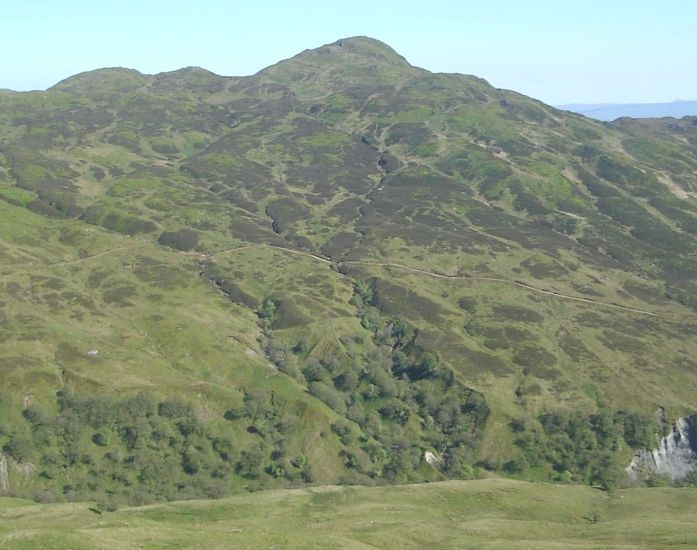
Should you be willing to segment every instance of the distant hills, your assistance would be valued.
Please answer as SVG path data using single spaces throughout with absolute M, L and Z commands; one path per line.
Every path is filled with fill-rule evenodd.
M 681 118 L 685 116 L 697 116 L 697 101 L 684 101 L 678 100 L 673 102 L 659 103 L 633 104 L 613 104 L 609 103 L 597 104 L 572 104 L 558 105 L 557 108 L 578 113 L 597 120 L 610 121 L 623 117 L 642 118 L 661 118 L 666 117 Z

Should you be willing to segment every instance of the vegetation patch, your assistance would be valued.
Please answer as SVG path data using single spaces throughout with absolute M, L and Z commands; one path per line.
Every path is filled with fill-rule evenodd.
M 496 305 L 492 307 L 492 311 L 495 317 L 509 322 L 542 323 L 545 317 L 533 310 L 520 306 L 506 304 L 508 305 Z M 512 330 L 511 334 L 515 337 L 515 333 Z
M 515 435 L 515 443 L 521 451 L 521 457 L 510 462 L 506 467 L 510 472 L 519 472 L 528 468 L 544 469 L 549 480 L 571 482 L 583 482 L 598 485 L 610 489 L 616 487 L 624 475 L 621 449 L 627 446 L 634 449 L 651 448 L 654 444 L 655 421 L 649 417 L 623 410 L 602 409 L 596 413 L 589 415 L 570 414 L 562 412 L 548 412 L 538 417 L 535 423 L 514 421 L 510 426 Z
M 562 277 L 568 273 L 567 269 L 555 262 L 547 260 L 531 258 L 521 262 L 521 266 L 525 268 L 531 275 L 537 279 L 554 278 Z
M 198 243 L 199 237 L 197 232 L 188 228 L 184 228 L 177 231 L 167 232 L 162 233 L 158 239 L 158 241 L 161 245 L 181 251 L 188 251 L 194 249 Z

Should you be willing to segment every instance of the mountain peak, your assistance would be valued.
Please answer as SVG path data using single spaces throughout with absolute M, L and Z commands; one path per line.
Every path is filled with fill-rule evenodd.
M 402 82 L 426 72 L 409 64 L 407 60 L 386 44 L 378 40 L 362 36 L 341 39 L 317 48 L 306 50 L 289 59 L 267 68 L 257 74 L 262 77 L 290 87 L 299 97 L 318 95 L 322 89 L 336 89 L 345 86 L 370 84 L 396 86 Z
M 376 61 L 379 60 L 411 66 L 407 60 L 388 45 L 376 39 L 365 36 L 356 36 L 337 40 L 336 42 L 311 50 L 302 53 L 308 53 L 317 55 L 338 54 L 350 54 L 358 57 L 362 57 Z
M 223 87 L 225 82 L 231 78 L 220 76 L 204 68 L 196 66 L 189 66 L 177 70 L 159 73 L 155 77 L 158 86 L 181 86 L 191 90 L 200 89 L 198 90 L 218 91 Z
M 141 73 L 138 70 L 119 67 L 105 68 L 84 72 L 70 77 L 59 82 L 48 90 L 53 90 L 83 94 L 88 96 L 106 93 L 110 90 L 115 93 L 118 92 L 122 93 L 126 91 L 135 89 L 146 83 L 150 77 Z
M 414 69 L 407 60 L 388 45 L 376 39 L 364 36 L 357 36 L 342 39 L 313 49 L 305 50 L 291 59 L 305 62 L 322 64 L 329 63 L 335 64 L 348 63 L 355 66 L 371 66 L 378 65 Z

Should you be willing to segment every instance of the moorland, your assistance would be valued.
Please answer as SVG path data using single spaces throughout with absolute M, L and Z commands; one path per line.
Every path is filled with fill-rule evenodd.
M 654 447 L 676 418 L 694 414 L 697 367 L 697 118 L 596 121 L 562 111 L 472 76 L 433 73 L 412 66 L 387 45 L 359 36 L 307 51 L 248 77 L 222 77 L 196 67 L 151 76 L 116 67 L 75 75 L 43 92 L 0 92 L 0 440 L 5 464 L 0 486 L 7 495 L 47 503 L 38 509 L 10 499 L 5 517 L 36 511 L 23 529 L 33 530 L 45 513 L 83 532 L 136 519 L 122 507 L 320 485 L 394 485 L 500 476 L 563 486 L 484 480 L 413 488 L 309 489 L 232 497 L 228 502 L 147 507 L 144 523 L 172 510 L 205 523 L 195 509 L 224 510 L 243 502 L 262 513 L 267 501 L 347 500 L 359 508 L 358 495 L 379 499 L 439 499 L 468 498 L 487 485 L 559 498 L 562 522 L 581 521 L 590 502 L 617 502 L 604 491 L 635 484 L 664 485 L 668 480 L 650 473 L 631 483 L 624 470 L 637 450 Z M 660 499 L 687 499 L 693 489 L 629 489 L 624 502 Z M 494 516 L 515 518 L 519 508 L 492 489 Z M 612 508 L 612 521 L 640 521 Z M 88 501 L 99 513 L 83 524 L 85 505 Z M 451 530 L 445 510 L 433 524 Z

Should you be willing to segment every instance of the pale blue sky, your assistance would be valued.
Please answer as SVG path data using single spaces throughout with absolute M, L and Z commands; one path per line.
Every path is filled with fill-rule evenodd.
M 513 89 L 552 104 L 596 102 L 655 102 L 697 98 L 697 0 L 498 0 L 365 1 L 338 2 L 310 0 L 286 1 L 261 0 L 240 2 L 217 0 L 181 1 L 85 0 L 4 0 L 0 8 L 0 87 L 18 90 L 43 89 L 75 73 L 103 67 L 124 66 L 150 74 L 196 64 L 223 75 L 248 75 L 300 51 L 350 36 L 365 35 L 385 41 L 415 65 L 434 71 L 456 72 L 481 76 L 497 87 Z

